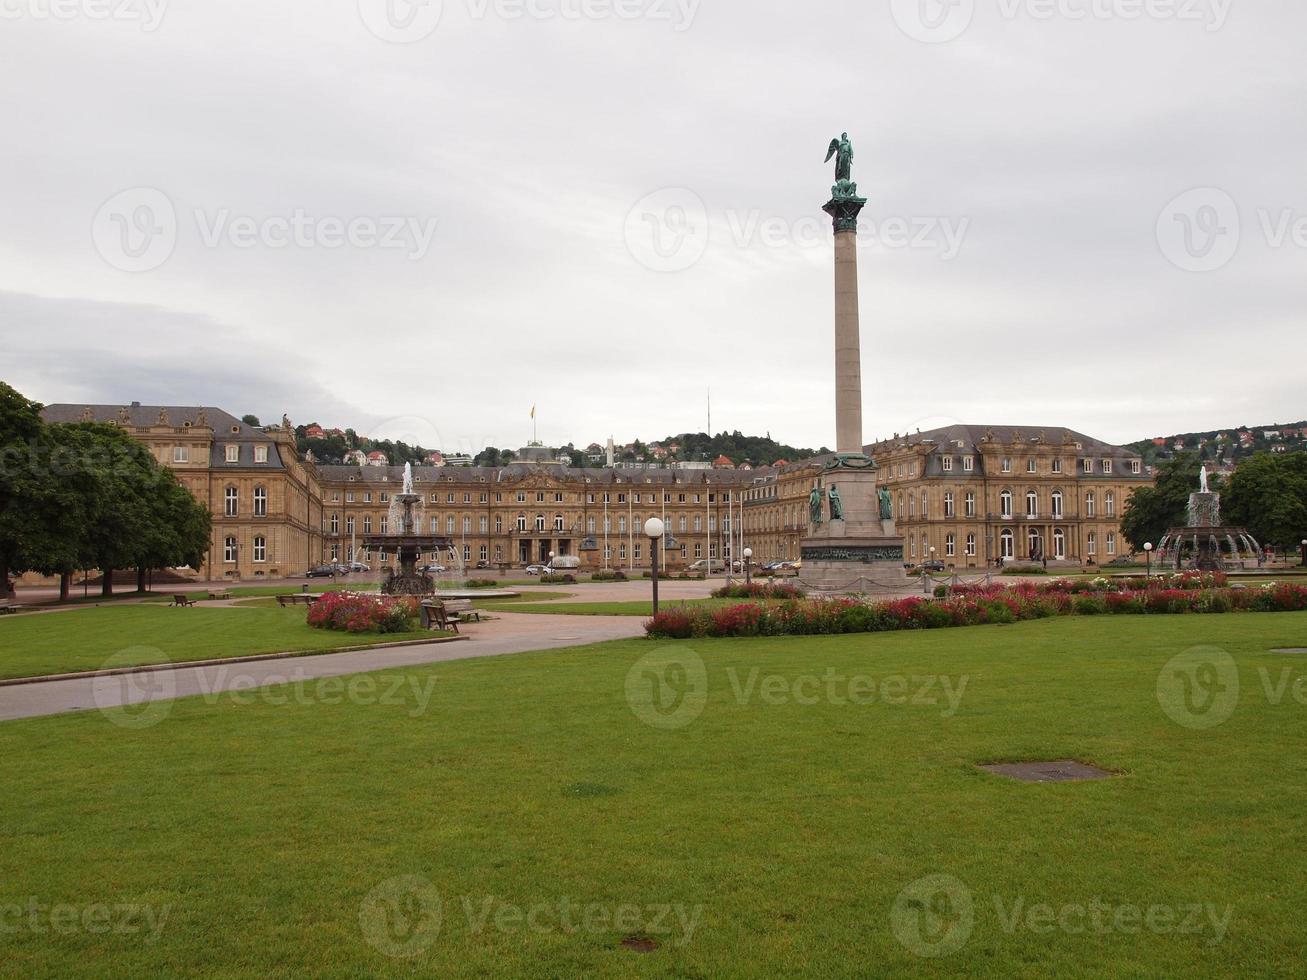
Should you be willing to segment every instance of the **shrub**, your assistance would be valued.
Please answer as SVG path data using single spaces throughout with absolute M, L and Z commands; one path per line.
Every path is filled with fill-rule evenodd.
M 1073 601 L 1074 612 L 1078 615 L 1091 615 L 1106 614 L 1108 610 L 1105 597 L 1093 595 L 1077 595 Z
M 468 588 L 477 589 L 494 588 L 499 585 L 498 580 L 486 579 L 470 579 L 464 584 Z
M 1004 575 L 1047 575 L 1048 571 L 1040 566 L 1021 565 L 1019 566 L 1005 566 L 1000 574 Z
M 337 591 L 327 593 L 308 608 L 307 625 L 316 628 L 355 633 L 397 633 L 411 630 L 418 613 L 418 600 L 409 596 L 384 596 Z
M 553 573 L 540 576 L 539 581 L 542 584 L 576 584 L 576 577 L 571 574 L 561 574 Z
M 806 594 L 800 587 L 786 583 L 755 583 L 750 584 L 736 583 L 725 585 L 713 591 L 711 596 L 718 598 L 779 599 L 781 600 L 803 598 Z
M 609 581 L 628 581 L 627 575 L 619 569 L 616 570 L 600 570 L 593 573 L 591 577 L 592 581 L 602 582 Z
M 660 612 L 644 625 L 649 636 L 677 639 L 689 639 L 693 634 L 693 618 L 686 610 L 676 610 L 665 612 Z

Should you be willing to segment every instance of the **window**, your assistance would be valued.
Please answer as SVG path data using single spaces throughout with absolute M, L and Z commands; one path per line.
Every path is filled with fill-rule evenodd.
M 1026 497 L 1026 515 L 1029 517 L 1038 517 L 1038 495 L 1036 491 L 1032 489 L 1027 492 Z
M 965 554 L 969 557 L 976 557 L 976 537 L 975 533 L 968 533 L 965 545 Z
M 928 495 L 924 490 L 921 495 L 921 516 L 923 520 L 928 518 Z
M 1112 468 L 1113 464 L 1111 459 L 1102 459 L 1102 472 L 1106 474 L 1112 473 Z
M 503 519 L 502 515 L 496 515 L 495 520 L 494 529 L 496 534 L 501 534 L 503 531 Z
M 952 491 L 946 491 L 943 498 L 944 508 L 944 517 L 949 518 L 954 517 L 955 504 L 954 501 L 954 495 Z
M 355 518 L 352 516 L 346 516 L 346 534 L 353 535 L 355 530 Z
M 1087 556 L 1091 557 L 1096 554 L 1097 540 L 1097 535 L 1095 531 L 1090 531 L 1087 536 L 1086 542 L 1086 548 Z
M 1032 457 L 1027 460 L 1027 472 L 1033 474 L 1037 472 L 1037 463 L 1036 459 Z
M 452 515 L 447 515 L 446 520 L 446 534 L 452 536 L 455 532 L 455 517 Z
M 527 517 L 523 514 L 519 514 L 516 519 L 516 530 L 519 532 L 525 532 L 527 529 Z
M 471 560 L 471 546 L 465 544 L 462 548 L 462 558 L 465 563 Z
M 594 516 L 588 516 L 586 522 L 586 530 L 587 534 L 592 535 L 596 533 L 596 520 Z
M 364 503 L 372 503 L 372 494 L 370 491 L 364 493 L 363 498 Z
M 465 536 L 471 532 L 471 520 L 470 516 L 463 516 L 461 524 L 462 534 Z
M 642 547 L 640 543 L 635 543 L 633 546 L 633 561 L 639 562 L 642 557 Z
M 702 532 L 702 516 L 695 514 L 693 521 L 693 529 L 696 534 Z
M 224 512 L 225 516 L 230 517 L 238 516 L 238 489 L 234 486 L 227 486 L 225 489 L 225 503 Z
M 1001 473 L 1012 473 L 1012 462 L 1010 458 L 1003 458 L 1001 465 Z
M 379 520 L 379 529 L 381 534 L 388 534 L 388 516 L 382 516 Z
M 253 493 L 253 498 L 254 516 L 259 517 L 266 517 L 268 510 L 268 498 L 267 489 L 262 486 L 255 486 Z
M 941 458 L 941 464 L 943 472 L 951 472 L 953 467 L 953 458 L 950 456 L 946 456 Z
M 228 463 L 237 463 L 239 460 L 239 446 L 234 444 L 229 444 L 225 446 L 225 461 Z
M 1054 531 L 1054 558 L 1058 560 L 1064 560 L 1066 557 L 1066 535 L 1064 530 L 1057 527 Z
M 265 445 L 256 445 L 254 451 L 254 461 L 257 463 L 268 463 L 268 447 Z
M 556 514 L 554 520 L 554 530 L 561 532 L 565 530 L 565 520 L 563 514 Z
M 1051 467 L 1052 473 L 1056 474 L 1060 474 L 1063 472 L 1062 465 L 1062 458 L 1055 458 L 1052 460 Z
M 1085 516 L 1091 518 L 1095 516 L 1096 504 L 1096 494 L 1091 491 L 1086 493 L 1085 500 Z
M 694 555 L 695 559 L 702 559 L 702 544 L 697 542 L 694 546 Z
M 972 472 L 974 468 L 974 457 L 968 456 L 963 458 L 963 470 L 966 472 Z
M 964 512 L 966 517 L 976 517 L 976 497 L 974 492 L 968 491 L 965 496 L 964 507 Z
M 1114 532 L 1107 532 L 1106 537 L 1106 552 L 1110 557 L 1116 554 L 1116 536 Z
M 354 502 L 355 497 L 353 491 L 347 491 L 345 497 L 346 502 Z
M 1135 459 L 1131 461 L 1131 472 L 1136 475 L 1141 473 L 1141 460 Z
M 1111 491 L 1105 492 L 1105 515 L 1111 517 L 1115 515 L 1115 494 Z
M 519 491 L 516 495 L 517 502 L 522 503 L 526 501 L 526 496 L 524 492 Z
M 488 561 L 488 545 L 482 544 L 479 549 L 479 561 Z
M 1088 473 L 1093 473 L 1093 461 L 1087 458 L 1083 460 L 1083 472 Z
M 625 541 L 619 545 L 619 561 L 625 561 L 627 556 L 627 551 Z
M 339 534 L 339 514 L 333 513 L 330 518 L 330 530 L 332 534 Z
M 233 564 L 237 561 L 237 545 L 235 536 L 227 536 L 224 540 L 224 563 Z
M 484 515 L 480 516 L 478 525 L 479 533 L 484 534 L 488 533 L 488 517 Z
M 372 520 L 371 515 L 365 515 L 363 519 L 363 534 L 370 534 L 372 529 Z
M 1051 505 L 1052 517 L 1059 520 L 1063 515 L 1063 494 L 1060 489 L 1054 490 L 1051 496 Z
M 945 553 L 946 557 L 955 557 L 956 549 L 956 543 L 955 536 L 952 532 L 946 535 L 945 544 Z
M 626 517 L 623 515 L 618 517 L 618 534 L 625 534 L 627 529 L 627 522 Z
M 189 462 L 189 448 L 185 446 L 175 446 L 173 449 L 173 463 L 185 463 Z
M 253 561 L 257 563 L 261 563 L 266 561 L 266 539 L 262 536 L 255 536 L 253 539 Z
M 1005 489 L 1000 494 L 1000 513 L 1002 517 L 1008 518 L 1012 517 L 1013 495 L 1010 490 Z
M 466 492 L 463 495 L 463 502 L 466 504 L 471 502 L 471 494 Z

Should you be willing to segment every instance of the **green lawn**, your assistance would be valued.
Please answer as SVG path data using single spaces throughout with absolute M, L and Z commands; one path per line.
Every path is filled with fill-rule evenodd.
M 362 643 L 396 641 L 426 634 L 350 634 L 310 628 L 306 623 L 306 607 L 281 608 L 167 607 L 145 603 L 81 609 L 73 611 L 0 617 L 0 677 L 9 678 L 134 665 L 244 656 L 261 653 L 322 650 Z
M 253 697 L 179 700 L 154 727 L 123 729 L 94 712 L 0 724 L 0 925 L 0 976 L 219 976 L 235 977 L 646 976 L 1272 977 L 1300 973 L 1307 876 L 1307 707 L 1294 698 L 1294 679 L 1307 676 L 1307 659 L 1268 654 L 1267 647 L 1307 641 L 1307 613 L 1214 616 L 1084 617 L 932 632 L 657 644 L 642 640 L 366 674 L 380 691 L 401 683 L 401 698 Z M 1241 691 L 1227 720 L 1207 731 L 1176 724 L 1158 704 L 1158 680 L 1170 658 L 1199 645 L 1231 653 Z M 975 762 L 1063 758 L 1094 762 L 1120 775 L 1104 781 L 1026 785 L 978 771 Z M 622 937 L 644 934 L 661 944 L 648 954 L 621 947 Z M 91 931 L 101 912 L 134 931 Z M 60 932 L 48 927 L 57 904 L 68 905 Z M 660 679 L 666 697 L 651 705 L 651 682 Z
M 531 602 L 538 596 L 522 596 L 517 601 L 495 600 L 478 600 L 478 607 L 488 610 L 508 612 L 597 616 L 652 616 L 652 600 L 592 602 L 553 602 L 549 603 Z M 764 600 L 702 598 L 685 600 L 681 599 L 660 601 L 660 611 L 669 611 L 685 606 L 726 606 L 749 602 L 757 603 Z

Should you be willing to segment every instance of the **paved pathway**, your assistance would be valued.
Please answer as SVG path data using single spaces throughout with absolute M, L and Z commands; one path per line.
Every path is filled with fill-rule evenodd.
M 396 647 L 380 650 L 316 655 L 294 658 L 73 679 L 0 687 L 0 721 L 75 711 L 113 709 L 118 706 L 228 690 L 350 674 L 381 669 L 574 646 L 643 635 L 641 617 L 568 616 L 500 613 L 498 619 L 464 627 L 468 640 L 453 643 Z

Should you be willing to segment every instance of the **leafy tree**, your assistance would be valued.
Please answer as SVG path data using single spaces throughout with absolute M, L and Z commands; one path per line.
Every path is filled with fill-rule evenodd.
M 1123 533 L 1133 549 L 1139 551 L 1147 541 L 1157 543 L 1169 528 L 1185 525 L 1189 495 L 1198 489 L 1201 462 L 1196 454 L 1183 453 L 1177 455 L 1159 468 L 1155 486 L 1138 488 L 1130 496 L 1124 507 L 1121 525 Z
M 24 554 L 29 553 L 32 543 L 48 534 L 48 509 L 45 502 L 46 482 L 42 481 L 39 462 L 40 442 L 44 429 L 40 415 L 41 405 L 26 398 L 10 386 L 0 381 L 0 597 L 9 595 L 9 573 L 26 571 Z
M 258 417 L 252 414 L 247 414 L 242 417 L 242 422 L 254 428 L 262 428 L 261 423 Z
M 1282 550 L 1296 550 L 1307 535 L 1307 453 L 1297 452 L 1280 454 L 1263 452 L 1255 455 L 1241 464 L 1231 479 L 1228 491 L 1222 501 L 1223 523 L 1245 526 L 1262 545 L 1271 544 Z

